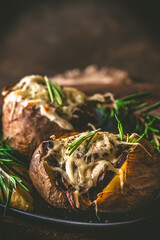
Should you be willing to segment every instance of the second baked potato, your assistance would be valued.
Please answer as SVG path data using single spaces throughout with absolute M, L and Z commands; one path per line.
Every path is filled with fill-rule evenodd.
M 21 81 L 14 86 L 3 91 L 4 98 L 2 124 L 3 122 L 3 134 L 4 138 L 8 137 L 8 143 L 12 148 L 16 149 L 24 156 L 29 159 L 36 148 L 42 141 L 48 139 L 52 135 L 62 134 L 73 130 L 80 131 L 87 130 L 88 126 L 86 125 L 89 123 L 96 125 L 97 121 L 96 115 L 92 104 L 95 99 L 91 100 L 83 93 L 74 88 L 65 87 L 61 89 L 57 86 L 53 89 L 55 91 L 55 99 L 50 99 L 50 89 L 46 84 L 54 84 L 49 81 L 47 83 L 44 77 L 36 75 L 32 75 L 22 79 Z M 59 93 L 56 89 L 58 89 L 62 95 L 61 97 Z M 101 97 L 102 101 L 104 98 L 102 95 Z M 60 107 L 61 100 L 62 102 Z

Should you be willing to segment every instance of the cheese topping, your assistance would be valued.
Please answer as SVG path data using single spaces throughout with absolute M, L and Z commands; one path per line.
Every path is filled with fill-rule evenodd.
M 75 190 L 73 196 L 75 196 L 75 202 L 77 202 L 76 206 L 78 206 L 77 197 L 77 193 L 80 195 L 88 191 L 92 187 L 96 187 L 99 177 L 102 173 L 104 171 L 110 170 L 118 174 L 120 169 L 116 168 L 117 159 L 116 154 L 123 146 L 119 139 L 119 135 L 112 134 L 107 132 L 97 132 L 92 139 L 89 145 L 88 153 L 84 154 L 84 152 L 86 141 L 85 141 L 77 147 L 70 157 L 67 148 L 67 146 L 78 139 L 79 137 L 87 134 L 88 132 L 83 133 L 68 137 L 69 138 L 55 139 L 53 142 L 53 148 L 49 149 L 46 155 L 43 159 L 44 163 L 49 164 L 49 167 L 54 171 L 58 171 L 65 179 L 70 185 L 72 185 Z M 51 159 L 56 159 L 57 163 L 55 167 L 53 164 Z M 47 162 L 47 159 L 50 159 L 51 162 Z
M 3 94 L 5 97 L 3 110 L 8 102 L 12 103 L 12 109 L 10 117 L 10 121 L 13 118 L 16 104 L 21 104 L 21 112 L 24 108 L 28 108 L 34 105 L 40 110 L 40 114 L 48 118 L 52 121 L 56 122 L 61 128 L 68 130 L 73 130 L 73 126 L 69 122 L 73 115 L 75 110 L 82 105 L 86 103 L 87 99 L 86 95 L 74 88 L 66 87 L 62 89 L 65 96 L 63 100 L 63 104 L 60 109 L 57 107 L 57 103 L 51 104 L 47 87 L 45 81 L 43 77 L 38 75 L 33 75 L 24 77 L 21 81 L 12 88 L 11 91 L 3 91 Z

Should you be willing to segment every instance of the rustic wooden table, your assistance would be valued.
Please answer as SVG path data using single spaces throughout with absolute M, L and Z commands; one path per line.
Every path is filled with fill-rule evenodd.
M 60 72 L 77 67 L 83 68 L 92 63 L 102 66 L 110 66 L 126 70 L 134 81 L 134 84 L 114 87 L 114 85 L 81 87 L 83 90 L 91 93 L 95 91 L 113 91 L 117 97 L 129 93 L 146 90 L 151 92 L 150 102 L 158 101 L 160 96 L 159 75 L 160 53 L 158 36 L 156 33 L 156 27 L 146 26 L 146 21 L 141 21 L 140 14 L 137 17 L 136 9 L 132 9 L 120 1 L 85 1 L 63 1 L 60 3 L 53 1 L 36 1 L 32 4 L 25 4 L 23 8 L 21 1 L 15 1 L 15 5 L 11 4 L 13 11 L 10 9 L 11 18 L 6 20 L 5 29 L 1 30 L 0 49 L 0 90 L 4 86 L 17 82 L 22 76 L 30 74 L 45 74 L 52 76 Z M 56 226 L 47 226 L 41 223 L 34 223 L 24 221 L 8 216 L 6 219 L 0 218 L 0 239 L 22 239 L 47 240 L 56 239 L 60 240 L 67 239 L 83 239 L 85 240 L 106 239 L 110 240 L 119 238 L 128 239 L 142 239 L 147 237 L 154 238 L 158 236 L 159 232 L 159 216 L 153 218 L 140 224 L 118 228 L 114 228 L 106 231 L 100 231 L 96 230 L 91 232 L 86 229 L 85 230 L 69 228 L 69 229 Z M 17 2 L 21 7 L 16 6 Z

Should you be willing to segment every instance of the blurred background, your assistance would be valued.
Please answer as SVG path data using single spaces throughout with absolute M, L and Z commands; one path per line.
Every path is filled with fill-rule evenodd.
M 0 88 L 9 83 L 14 83 L 20 80 L 23 76 L 31 74 L 45 74 L 51 76 L 69 69 L 76 68 L 82 69 L 91 64 L 96 64 L 100 67 L 105 66 L 118 68 L 127 71 L 134 81 L 155 83 L 159 83 L 160 55 L 160 22 L 158 2 L 154 0 L 150 1 L 136 1 L 108 0 L 104 1 L 100 0 L 63 0 L 59 1 L 39 0 L 26 1 L 22 0 L 7 0 L 1 1 L 0 14 Z

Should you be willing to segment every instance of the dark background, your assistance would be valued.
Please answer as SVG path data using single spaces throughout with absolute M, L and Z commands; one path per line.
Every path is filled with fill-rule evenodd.
M 91 64 L 96 64 L 99 66 L 109 66 L 119 68 L 128 71 L 134 81 L 159 83 L 160 50 L 160 30 L 159 10 L 158 1 L 153 0 L 151 1 L 135 1 L 109 0 L 105 1 L 87 0 L 48 1 L 36 0 L 29 1 L 19 0 L 8 0 L 1 1 L 0 16 L 0 88 L 9 83 L 14 83 L 20 80 L 24 75 L 33 74 L 46 74 L 50 76 L 77 67 L 82 69 Z

